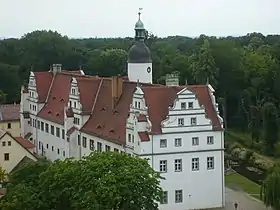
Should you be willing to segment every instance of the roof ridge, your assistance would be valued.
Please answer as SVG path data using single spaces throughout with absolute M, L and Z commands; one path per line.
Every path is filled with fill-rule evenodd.
M 55 75 L 53 75 L 51 83 L 49 87 L 49 88 L 45 102 L 45 103 L 48 102 L 48 101 L 50 94 L 54 81 L 56 77 L 56 73 Z M 37 89 L 37 84 L 36 87 Z M 38 93 L 38 90 L 37 91 Z
M 93 105 L 91 112 L 92 115 L 93 112 L 97 101 L 101 88 L 101 87 L 103 83 L 103 78 L 102 78 L 99 84 L 98 90 L 97 90 Z

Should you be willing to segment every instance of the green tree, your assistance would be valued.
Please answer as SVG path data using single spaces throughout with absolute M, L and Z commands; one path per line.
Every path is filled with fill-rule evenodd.
M 277 143 L 278 137 L 278 128 L 277 121 L 278 121 L 277 117 L 277 113 L 276 109 L 275 104 L 267 102 L 269 103 L 265 103 L 263 108 L 264 118 L 264 138 L 266 145 L 266 153 L 269 155 L 273 155 L 274 153 L 275 144 Z
M 115 209 L 126 210 L 157 209 L 159 199 L 160 200 L 162 191 L 159 185 L 159 173 L 155 172 L 149 165 L 147 161 L 136 157 L 131 157 L 125 154 L 108 152 L 104 153 L 94 153 L 80 160 L 68 159 L 64 161 L 57 161 L 52 164 L 37 176 L 36 184 L 34 186 L 34 180 L 35 176 L 27 175 L 32 181 L 25 182 L 23 176 L 17 176 L 22 178 L 23 182 L 12 187 L 8 188 L 8 192 L 0 206 L 5 210 L 17 210 L 21 209 L 36 210 L 74 210 L 78 209 L 91 210 Z M 32 205 L 31 207 L 22 197 L 33 194 L 27 199 Z M 17 172 L 26 175 L 26 171 L 22 170 Z M 14 203 L 18 204 L 15 207 Z
M 202 45 L 197 52 L 190 57 L 190 61 L 191 65 L 190 67 L 192 71 L 195 81 L 200 84 L 206 84 L 207 80 L 209 81 L 211 85 L 216 86 L 217 84 L 218 69 L 216 66 L 215 61 L 212 55 L 209 42 L 206 38 Z
M 7 175 L 5 170 L 1 167 L 0 168 L 0 184 L 6 181 L 6 179 Z
M 280 190 L 279 192 L 280 186 L 280 167 L 279 163 L 278 163 L 268 171 L 268 174 L 262 185 L 261 192 L 261 197 L 264 202 L 266 205 L 267 206 L 271 206 L 276 209 L 280 209 Z

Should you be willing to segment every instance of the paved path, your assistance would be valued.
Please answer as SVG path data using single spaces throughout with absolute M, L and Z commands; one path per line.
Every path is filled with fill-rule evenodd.
M 243 192 L 239 191 L 235 191 L 231 189 L 227 188 L 226 189 L 226 206 L 225 210 L 235 210 L 234 205 L 235 202 L 239 203 L 238 204 L 238 210 L 272 210 L 271 208 L 267 208 L 262 202 L 255 199 L 248 195 Z

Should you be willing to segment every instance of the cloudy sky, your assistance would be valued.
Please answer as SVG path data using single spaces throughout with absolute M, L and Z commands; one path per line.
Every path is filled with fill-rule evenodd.
M 138 7 L 143 7 L 143 13 L 142 18 L 144 22 L 146 29 L 159 36 L 180 35 L 193 37 L 202 34 L 217 36 L 238 35 L 243 35 L 250 32 L 260 32 L 266 34 L 280 34 L 280 0 L 274 0 L 59 0 L 58 0 L 0 0 L 0 37 L 19 37 L 34 30 L 48 29 L 55 30 L 70 37 L 118 37 L 133 36 L 134 33 L 133 28 L 137 18 Z

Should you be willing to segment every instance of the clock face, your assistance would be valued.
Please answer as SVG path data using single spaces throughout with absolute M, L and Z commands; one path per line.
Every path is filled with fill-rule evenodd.
M 151 72 L 151 68 L 149 66 L 147 69 L 148 74 L 149 73 Z

